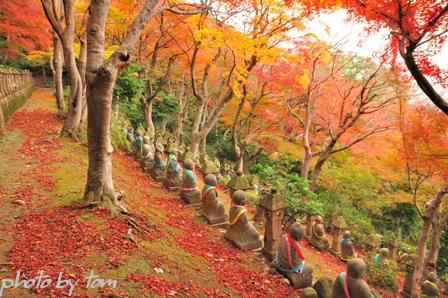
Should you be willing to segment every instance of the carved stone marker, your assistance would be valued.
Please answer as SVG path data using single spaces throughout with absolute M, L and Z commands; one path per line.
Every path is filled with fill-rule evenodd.
M 348 227 L 348 226 L 345 220 L 342 216 L 339 216 L 333 221 L 331 225 L 333 228 L 332 236 L 333 236 L 332 244 L 330 250 L 331 253 L 337 256 L 341 253 L 341 240 L 343 231 Z
M 262 252 L 269 260 L 273 260 L 276 252 L 279 248 L 281 238 L 282 234 L 282 221 L 285 215 L 285 211 L 288 206 L 287 202 L 284 199 L 277 191 L 276 189 L 271 189 L 271 192 L 264 195 L 259 203 L 260 208 L 265 211 L 264 213 L 266 220 L 264 239 L 264 246 Z

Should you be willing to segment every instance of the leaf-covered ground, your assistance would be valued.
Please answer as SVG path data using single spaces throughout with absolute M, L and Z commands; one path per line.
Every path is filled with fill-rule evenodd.
M 154 227 L 147 238 L 132 242 L 128 236 L 129 226 L 121 220 L 113 217 L 105 210 L 81 210 L 73 207 L 82 198 L 87 162 L 87 148 L 85 144 L 58 139 L 58 133 L 62 123 L 53 107 L 55 102 L 50 90 L 36 90 L 24 109 L 15 114 L 0 139 L 0 275 L 0 279 L 15 277 L 16 271 L 21 270 L 23 278 L 30 279 L 42 273 L 56 281 L 61 271 L 63 279 L 80 280 L 73 293 L 73 297 L 94 297 L 115 295 L 119 297 L 289 297 L 299 296 L 299 292 L 284 284 L 281 276 L 267 273 L 268 265 L 260 253 L 242 253 L 222 238 L 223 230 L 206 225 L 194 210 L 185 207 L 180 198 L 169 192 L 143 172 L 131 157 L 119 152 L 114 153 L 114 178 L 117 190 L 124 191 L 128 203 L 135 211 L 145 215 Z M 308 262 L 314 267 L 316 278 L 325 275 L 333 277 L 346 266 L 328 253 L 319 253 L 303 242 L 303 250 Z M 68 295 L 68 287 L 58 289 L 52 284 L 44 289 L 5 289 L 4 297 L 59 297 Z M 92 271 L 101 278 L 118 280 L 118 288 L 86 289 L 85 277 Z M 228 206 L 229 199 L 226 193 L 221 192 L 221 196 Z

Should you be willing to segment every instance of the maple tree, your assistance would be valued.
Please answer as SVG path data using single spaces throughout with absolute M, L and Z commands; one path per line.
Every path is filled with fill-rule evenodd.
M 421 280 L 424 267 L 429 264 L 436 265 L 440 248 L 440 239 L 442 230 L 448 225 L 448 209 L 443 200 L 448 193 L 446 182 L 448 176 L 447 167 L 448 150 L 446 136 L 448 128 L 448 122 L 445 115 L 434 108 L 418 104 L 410 105 L 403 101 L 400 104 L 400 131 L 402 135 L 402 144 L 400 154 L 396 157 L 401 159 L 405 165 L 408 183 L 411 190 L 414 205 L 422 219 L 423 223 L 417 249 L 416 268 L 413 275 L 413 292 L 417 294 L 417 286 Z M 426 193 L 422 199 L 419 193 L 425 183 L 430 183 L 435 187 L 439 187 L 437 194 L 430 200 L 425 199 Z M 431 245 L 428 254 L 426 254 L 427 241 L 431 236 Z M 423 199 L 425 204 L 424 208 L 421 207 Z
M 298 0 L 311 11 L 316 12 L 328 8 L 336 9 L 343 8 L 348 11 L 352 20 L 359 21 L 367 20 L 368 32 L 374 32 L 385 27 L 389 32 L 389 44 L 382 56 L 393 63 L 399 53 L 410 73 L 421 89 L 434 104 L 447 115 L 448 113 L 448 102 L 436 89 L 436 83 L 446 87 L 447 72 L 432 61 L 432 57 L 439 53 L 446 40 L 448 21 L 448 4 L 442 0 L 418 0 L 414 1 L 400 0 L 345 0 L 341 1 L 333 0 L 310 0 L 302 1 Z M 433 84 L 428 77 L 435 79 Z
M 172 6 L 149 0 L 144 2 L 138 11 L 137 15 L 121 41 L 119 46 L 108 58 L 104 60 L 106 23 L 109 3 L 106 1 L 94 0 L 90 3 L 89 16 L 87 27 L 87 69 L 86 73 L 88 117 L 87 130 L 89 153 L 89 163 L 87 180 L 84 197 L 85 205 L 101 205 L 118 214 L 128 213 L 128 208 L 115 192 L 112 177 L 112 154 L 113 150 L 110 137 L 110 129 L 112 106 L 112 98 L 113 90 L 117 77 L 131 61 L 132 57 L 131 53 L 135 48 L 139 38 L 148 21 L 164 11 L 169 11 L 181 14 L 197 13 L 191 10 L 191 5 L 187 5 L 186 9 L 177 5 Z
M 301 170 L 302 177 L 307 180 L 313 159 L 317 158 L 312 174 L 310 188 L 315 189 L 317 185 L 324 165 L 331 155 L 344 151 L 374 135 L 392 128 L 391 121 L 386 116 L 397 98 L 394 88 L 394 84 L 385 77 L 389 74 L 380 66 L 373 65 L 369 67 L 367 60 L 357 64 L 356 57 L 344 56 L 338 50 L 332 49 L 318 41 L 314 43 L 298 44 L 296 59 L 291 62 L 283 62 L 276 70 L 276 79 L 280 84 L 276 87 L 282 90 L 285 103 L 289 111 L 290 118 L 296 120 L 299 125 L 304 154 Z
M 55 33 L 60 41 L 62 46 L 65 65 L 70 79 L 70 92 L 67 116 L 60 135 L 76 139 L 78 137 L 79 127 L 81 122 L 82 114 L 84 90 L 84 86 L 82 77 L 84 73 L 85 62 L 81 58 L 81 63 L 77 65 L 74 47 L 75 43 L 75 30 L 76 26 L 75 19 L 75 0 L 69 0 L 63 1 L 61 0 L 41 0 L 42 6 L 46 16 Z M 86 58 L 84 54 L 83 59 Z
M 23 2 L 19 0 L 12 0 L 10 1 L 1 1 L 0 6 L 0 39 L 4 39 L 5 45 L 0 46 L 0 52 L 1 56 L 9 56 L 16 57 L 19 52 L 22 49 L 28 52 L 35 50 L 47 50 L 50 46 L 51 41 L 48 32 L 48 27 L 36 26 L 36 24 L 45 24 L 45 17 L 41 9 L 38 1 L 32 0 L 27 2 L 27 8 L 23 10 Z
M 250 74 L 259 63 L 271 63 L 281 53 L 276 46 L 288 39 L 287 33 L 293 29 L 302 28 L 300 11 L 291 10 L 281 1 L 240 1 L 236 13 L 230 5 L 226 7 L 224 15 L 209 15 L 207 12 L 189 19 L 190 31 L 193 36 L 193 49 L 189 62 L 192 90 L 198 104 L 192 127 L 190 150 L 193 156 L 197 156 L 199 149 L 204 153 L 207 136 L 215 125 L 225 107 L 231 100 L 242 97 L 242 89 Z M 244 30 L 240 32 L 230 27 L 232 20 L 242 21 Z M 197 73 L 199 68 L 202 74 L 199 79 Z

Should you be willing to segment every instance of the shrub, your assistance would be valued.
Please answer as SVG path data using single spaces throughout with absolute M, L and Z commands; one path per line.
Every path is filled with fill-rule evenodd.
M 370 282 L 374 285 L 395 292 L 398 290 L 398 286 L 396 278 L 398 271 L 398 267 L 396 263 L 391 260 L 386 260 L 382 266 L 376 266 L 373 261 L 374 257 L 374 254 L 369 254 L 367 257 L 367 274 Z

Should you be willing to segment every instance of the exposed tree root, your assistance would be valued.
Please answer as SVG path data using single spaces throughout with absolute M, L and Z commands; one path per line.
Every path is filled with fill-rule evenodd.
M 131 228 L 144 237 L 149 237 L 149 230 L 156 230 L 160 232 L 160 230 L 155 223 L 150 223 L 148 218 L 142 214 L 131 212 L 129 211 L 130 207 L 124 202 L 124 195 L 119 192 L 115 192 L 117 193 L 107 195 L 106 196 L 104 192 L 100 200 L 92 200 L 92 193 L 86 196 L 81 204 L 74 208 L 80 209 L 103 208 L 110 210 L 112 215 L 120 218 L 126 221 Z M 138 246 L 136 239 L 130 233 L 129 235 L 128 240 L 135 242 Z

